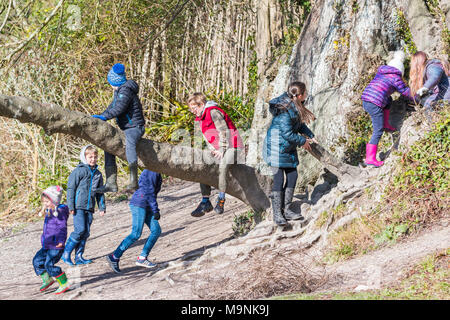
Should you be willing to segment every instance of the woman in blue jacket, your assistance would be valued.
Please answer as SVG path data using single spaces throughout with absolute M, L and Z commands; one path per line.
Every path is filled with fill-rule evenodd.
M 161 233 L 161 229 L 158 221 L 160 217 L 160 213 L 157 202 L 157 195 L 161 188 L 162 182 L 162 178 L 160 174 L 145 169 L 140 176 L 139 181 L 139 187 L 133 195 L 129 204 L 132 215 L 132 229 L 131 234 L 126 237 L 112 254 L 106 256 L 107 260 L 114 272 L 120 273 L 119 261 L 124 252 L 135 242 L 140 238 L 143 229 L 144 223 L 149 227 L 151 233 L 145 244 L 141 254 L 137 259 L 136 265 L 148 268 L 155 268 L 157 265 L 147 260 L 148 255 L 155 244 Z
M 303 219 L 302 215 L 291 210 L 289 206 L 292 202 L 294 191 L 298 176 L 297 169 L 299 162 L 297 152 L 297 147 L 302 147 L 307 150 L 311 150 L 310 143 L 317 143 L 314 138 L 314 135 L 305 123 L 315 120 L 315 116 L 303 105 L 307 95 L 305 83 L 299 82 L 292 82 L 289 86 L 287 92 L 269 102 L 269 110 L 273 116 L 272 122 L 269 128 L 264 142 L 263 157 L 266 163 L 274 168 L 275 173 L 272 191 L 272 201 L 273 219 L 276 224 L 282 226 L 286 225 L 288 220 L 294 220 Z M 286 183 L 284 182 L 286 174 Z

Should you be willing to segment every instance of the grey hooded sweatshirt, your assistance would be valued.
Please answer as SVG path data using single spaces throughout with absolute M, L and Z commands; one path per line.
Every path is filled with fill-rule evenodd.
M 85 149 L 91 145 L 88 145 L 83 147 L 80 153 L 80 159 L 81 161 L 77 167 L 73 170 L 68 179 L 67 192 L 67 205 L 70 211 L 79 210 L 84 210 L 94 212 L 95 210 L 95 202 L 97 202 L 100 211 L 106 210 L 104 194 L 96 193 L 97 189 L 103 186 L 103 178 L 101 172 L 96 168 L 99 166 L 91 167 L 87 164 L 85 156 Z

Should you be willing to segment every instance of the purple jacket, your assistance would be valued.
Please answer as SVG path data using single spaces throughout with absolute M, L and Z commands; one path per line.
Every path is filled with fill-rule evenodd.
M 405 84 L 402 79 L 402 75 L 401 71 L 396 68 L 389 66 L 384 65 L 379 67 L 377 73 L 374 78 L 364 90 L 361 99 L 364 101 L 370 102 L 382 108 L 383 108 L 388 104 L 390 96 L 396 91 L 400 92 L 404 96 L 412 100 L 410 90 Z
M 56 217 L 51 213 L 45 216 L 43 231 L 41 238 L 41 244 L 44 249 L 59 249 L 63 250 L 64 246 L 67 236 L 67 222 L 69 215 L 69 211 L 67 205 L 60 204 L 57 208 L 58 215 Z M 59 248 L 55 248 L 59 243 L 63 243 L 63 246 Z

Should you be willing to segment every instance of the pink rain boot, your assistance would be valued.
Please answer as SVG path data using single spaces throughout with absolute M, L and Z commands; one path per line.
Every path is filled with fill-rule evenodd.
M 398 130 L 397 129 L 391 126 L 389 122 L 390 110 L 391 109 L 383 109 L 384 119 L 383 129 L 386 131 L 390 132 L 394 132 Z
M 371 144 L 366 144 L 366 153 L 365 164 L 373 166 L 378 167 L 382 166 L 384 163 L 383 161 L 378 161 L 376 158 L 377 149 L 377 145 Z

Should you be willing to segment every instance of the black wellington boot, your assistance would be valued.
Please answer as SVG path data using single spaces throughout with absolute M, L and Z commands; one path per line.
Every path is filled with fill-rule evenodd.
M 287 221 L 288 220 L 304 220 L 304 218 L 301 214 L 300 212 L 296 212 L 291 209 L 290 206 L 292 203 L 292 201 L 294 193 L 294 188 L 286 188 L 285 190 L 284 205 L 284 215 Z
M 138 166 L 136 162 L 129 164 L 129 183 L 127 187 L 127 191 L 132 192 L 133 192 L 138 189 Z
M 106 182 L 106 184 L 102 187 L 96 190 L 97 193 L 118 192 L 117 179 L 117 166 L 105 166 Z
M 282 210 L 282 206 L 283 192 L 281 191 L 273 191 L 272 194 L 272 201 L 273 221 L 279 226 L 285 226 L 288 224 L 287 221 L 283 215 Z

